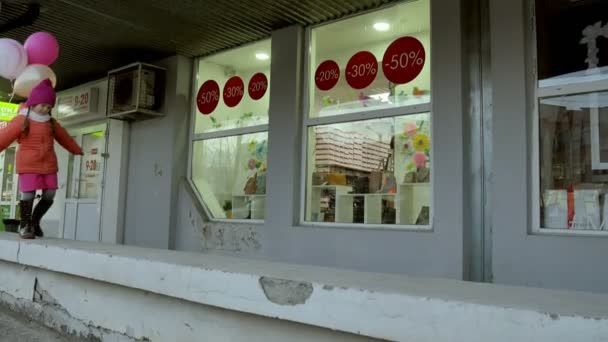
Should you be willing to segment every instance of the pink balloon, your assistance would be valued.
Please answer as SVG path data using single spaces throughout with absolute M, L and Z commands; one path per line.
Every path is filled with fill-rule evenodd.
M 34 64 L 49 65 L 55 62 L 59 55 L 59 44 L 52 34 L 45 32 L 37 32 L 28 37 L 24 44 L 25 50 L 27 53 L 29 64 Z
M 0 40 L 0 76 L 10 80 L 16 79 L 23 71 L 27 65 L 28 62 L 26 53 L 22 45 L 18 42 L 11 39 L 4 38 Z

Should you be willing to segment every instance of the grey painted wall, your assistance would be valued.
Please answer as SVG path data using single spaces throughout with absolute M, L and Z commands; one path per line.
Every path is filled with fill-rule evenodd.
M 345 227 L 327 228 L 304 227 L 299 225 L 302 133 L 302 83 L 305 63 L 304 30 L 297 26 L 273 32 L 271 80 L 275 86 L 271 86 L 269 136 L 269 152 L 267 186 L 266 222 L 261 225 L 247 225 L 208 223 L 198 214 L 191 215 L 194 206 L 191 202 L 178 211 L 180 225 L 185 224 L 186 228 L 179 227 L 178 232 L 203 235 L 203 247 L 206 252 L 282 261 L 371 271 L 463 279 L 465 275 L 463 242 L 463 103 L 462 76 L 460 66 L 461 35 L 459 2 L 448 0 L 436 0 L 431 3 L 434 22 L 443 23 L 434 27 L 432 68 L 434 76 L 433 97 L 434 173 L 434 232 L 424 232 L 368 229 L 354 229 Z
M 124 243 L 130 245 L 168 249 L 172 247 L 175 237 L 175 210 L 179 180 L 186 175 L 188 130 L 187 126 L 190 110 L 190 87 L 192 76 L 192 60 L 181 56 L 174 56 L 154 64 L 167 68 L 167 93 L 162 111 L 167 114 L 163 118 L 131 123 L 130 128 L 130 139 L 126 214 Z
M 602 292 L 608 292 L 608 273 L 604 262 L 608 259 L 608 240 L 604 237 L 551 236 L 530 234 L 532 204 L 531 199 L 532 179 L 530 173 L 533 161 L 531 157 L 532 108 L 526 104 L 532 101 L 532 91 L 524 86 L 530 74 L 526 66 L 526 55 L 521 51 L 526 51 L 526 20 L 524 0 L 510 1 L 490 0 L 492 60 L 493 108 L 493 125 L 495 129 L 492 141 L 493 149 L 493 168 L 492 189 L 493 265 L 494 279 L 496 283 Z

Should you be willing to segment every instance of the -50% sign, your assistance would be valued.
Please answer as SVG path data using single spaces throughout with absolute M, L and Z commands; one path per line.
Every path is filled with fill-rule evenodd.
M 346 80 L 351 87 L 355 89 L 363 89 L 371 85 L 377 76 L 378 68 L 378 63 L 374 55 L 370 52 L 366 51 L 362 51 L 354 55 L 348 62 L 346 70 Z
M 224 99 L 224 103 L 229 107 L 234 107 L 238 105 L 241 101 L 243 97 L 244 93 L 244 84 L 242 79 L 238 76 L 234 76 L 228 80 L 224 87 L 223 95 Z
M 216 108 L 219 103 L 219 93 L 220 91 L 218 83 L 212 80 L 208 80 L 201 86 L 198 92 L 196 101 L 198 109 L 202 114 L 207 115 L 211 114 Z
M 396 40 L 387 48 L 382 61 L 384 74 L 389 81 L 395 84 L 404 84 L 412 81 L 420 74 L 424 66 L 426 57 L 424 47 L 420 41 L 413 37 L 403 37 Z

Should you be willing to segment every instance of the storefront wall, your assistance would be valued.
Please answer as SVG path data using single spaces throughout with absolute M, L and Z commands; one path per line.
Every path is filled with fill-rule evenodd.
M 608 275 L 605 271 L 604 262 L 608 257 L 608 241 L 604 231 L 593 234 L 583 232 L 535 232 L 538 202 L 534 200 L 535 188 L 539 186 L 534 173 L 535 163 L 540 163 L 534 152 L 538 145 L 536 137 L 534 89 L 537 85 L 533 78 L 536 60 L 532 58 L 534 51 L 534 35 L 530 29 L 532 2 L 489 0 L 490 8 L 492 63 L 491 79 L 493 87 L 493 134 L 491 142 L 493 150 L 491 191 L 492 195 L 493 267 L 494 283 L 603 292 L 608 291 Z
M 461 279 L 468 278 L 468 262 L 464 261 L 463 184 L 463 90 L 460 6 L 458 2 L 441 0 L 430 1 L 430 10 L 432 20 L 430 46 L 433 57 L 428 62 L 432 71 L 431 90 L 433 98 L 431 106 L 433 147 L 432 156 L 432 223 L 429 229 L 354 226 L 346 224 L 324 226 L 301 223 L 300 219 L 305 206 L 303 202 L 303 134 L 307 131 L 302 125 L 305 113 L 305 87 L 309 73 L 308 56 L 309 28 L 293 27 L 273 32 L 272 37 L 270 102 L 268 131 L 268 169 L 266 179 L 266 221 L 259 223 L 229 222 L 205 222 L 207 218 L 196 216 L 196 208 L 186 190 L 180 190 L 177 226 L 177 248 L 195 249 L 185 236 L 195 239 L 202 237 L 202 248 L 210 252 L 310 264 L 379 272 L 401 273 Z

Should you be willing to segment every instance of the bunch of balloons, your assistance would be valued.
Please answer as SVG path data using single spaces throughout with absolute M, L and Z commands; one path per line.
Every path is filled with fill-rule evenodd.
M 32 88 L 45 79 L 50 79 L 53 85 L 56 85 L 56 76 L 49 66 L 57 60 L 59 53 L 59 45 L 56 39 L 52 34 L 45 32 L 37 32 L 28 37 L 23 45 L 16 40 L 5 38 L 0 38 L 0 77 L 10 80 L 13 85 L 13 93 L 25 98 L 29 96 Z

